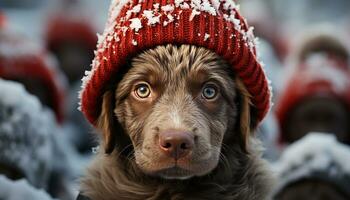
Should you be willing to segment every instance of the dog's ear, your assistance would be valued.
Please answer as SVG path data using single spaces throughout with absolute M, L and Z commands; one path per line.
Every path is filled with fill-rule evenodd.
M 114 96 L 112 91 L 107 91 L 103 96 L 101 112 L 97 122 L 97 126 L 100 130 L 102 132 L 103 140 L 103 145 L 106 153 L 108 154 L 112 153 L 116 145 L 116 137 L 114 131 L 114 125 L 116 118 L 114 114 L 114 105 L 115 101 L 114 100 Z
M 242 140 L 243 148 L 246 149 L 249 139 L 250 135 L 254 133 L 258 123 L 257 120 L 257 114 L 256 110 L 251 102 L 251 96 L 244 85 L 242 81 L 238 78 L 235 79 L 235 80 L 237 92 L 238 92 L 238 100 L 239 120 L 239 124 L 238 128 L 241 135 Z
M 132 150 L 131 140 L 130 139 L 125 132 L 122 126 L 119 122 L 117 117 L 114 111 L 115 109 L 116 101 L 114 93 L 114 89 L 109 89 L 103 96 L 103 100 L 102 104 L 101 113 L 99 117 L 97 122 L 97 126 L 102 133 L 103 139 L 103 146 L 106 154 L 111 154 L 115 150 L 119 151 L 119 155 L 127 156 Z

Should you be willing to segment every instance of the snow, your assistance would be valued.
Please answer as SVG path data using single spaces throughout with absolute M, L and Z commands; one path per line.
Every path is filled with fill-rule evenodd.
M 210 38 L 210 34 L 205 33 L 204 40 L 205 41 L 206 41 Z
M 142 28 L 141 20 L 138 18 L 134 18 L 129 20 L 131 21 L 130 27 L 133 31 L 134 29 L 136 33 L 137 32 L 140 31 L 138 30 Z
M 200 11 L 199 11 L 195 9 L 193 9 L 190 16 L 190 20 L 191 22 L 194 18 L 196 16 L 200 14 Z
M 52 137 L 56 133 L 55 129 L 56 125 L 55 119 L 52 112 L 42 107 L 38 99 L 26 92 L 23 86 L 17 83 L 0 79 L 0 89 L 1 93 L 0 100 L 0 157 L 0 161 L 16 167 L 22 171 L 31 184 L 40 187 L 46 187 L 48 176 L 52 168 Z
M 255 55 L 255 50 L 256 40 L 253 33 L 253 27 L 248 30 L 244 30 L 240 20 L 236 16 L 236 11 L 239 10 L 239 6 L 232 0 L 215 0 L 211 1 L 207 0 L 190 0 L 186 1 L 182 0 L 177 0 L 173 3 L 169 3 L 162 6 L 158 3 L 153 3 L 153 10 L 144 10 L 142 14 L 147 20 L 147 25 L 152 26 L 160 22 L 160 17 L 165 16 L 167 20 L 163 22 L 162 26 L 166 26 L 171 23 L 175 23 L 180 17 L 182 10 L 191 10 L 190 21 L 191 21 L 202 12 L 205 12 L 213 16 L 224 15 L 224 19 L 234 24 L 234 28 L 241 34 L 246 46 L 249 47 L 250 51 Z M 132 31 L 136 33 L 141 29 L 144 28 L 141 19 L 137 18 L 130 18 L 133 13 L 137 13 L 141 11 L 141 1 L 121 0 L 112 0 L 109 12 L 109 17 L 103 34 L 99 37 L 98 46 L 99 51 L 102 52 L 107 48 L 109 43 L 115 38 L 118 38 L 115 42 L 119 42 L 120 37 L 122 37 L 121 33 L 115 32 L 116 28 L 120 29 L 124 35 L 128 31 Z M 96 52 L 94 62 L 93 60 L 91 71 L 86 73 L 86 75 L 83 79 L 82 90 L 85 88 L 87 83 L 100 63 L 96 61 L 100 58 L 99 52 Z M 126 15 L 120 19 L 121 23 L 119 24 L 114 20 L 119 16 L 121 9 L 125 6 L 130 8 Z M 134 38 L 129 42 L 134 46 L 138 45 Z M 126 21 L 131 21 L 130 25 L 125 26 L 121 24 Z M 209 39 L 207 34 L 204 39 L 205 40 Z
M 338 142 L 337 141 L 335 136 L 331 134 L 319 133 L 310 133 L 299 141 L 289 146 L 283 153 L 279 161 L 275 166 L 276 172 L 281 176 L 288 172 L 293 170 L 297 166 L 303 166 L 303 169 L 297 173 L 303 174 L 307 174 L 314 170 L 320 170 L 318 171 L 326 170 L 332 166 L 336 165 L 339 168 L 332 174 L 340 175 L 345 173 L 350 175 L 350 166 L 347 159 L 343 158 L 350 158 L 350 151 L 349 147 L 345 145 Z
M 345 73 L 341 70 L 337 69 L 336 63 L 333 62 L 327 58 L 327 55 L 320 53 L 316 53 L 309 56 L 306 61 L 306 66 L 305 73 L 309 74 L 313 74 L 312 75 L 313 78 L 309 80 L 311 82 L 317 80 L 326 80 L 332 83 L 333 89 L 340 93 L 345 92 L 350 88 L 348 88 L 350 80 L 349 79 L 349 75 Z
M 26 41 L 23 40 L 22 42 L 18 41 L 18 38 L 23 38 L 23 36 L 19 34 L 18 35 L 18 30 L 12 27 L 6 27 L 0 30 L 0 55 L 1 55 L 8 58 L 14 59 L 17 57 L 21 57 L 24 55 L 26 56 L 37 55 L 43 52 L 41 43 L 39 42 L 30 42 L 30 40 Z
M 156 16 L 154 15 L 154 11 L 150 10 L 144 10 L 143 14 L 144 18 L 145 16 L 148 22 L 147 25 L 154 25 L 160 22 L 160 16 Z
M 139 45 L 138 44 L 136 40 L 132 40 L 132 44 L 135 46 Z
M 36 189 L 25 180 L 20 180 L 14 181 L 10 180 L 4 176 L 0 175 L 0 199 L 5 200 L 22 200 L 26 199 L 39 200 L 53 200 L 45 191 Z
M 170 12 L 174 11 L 174 6 L 169 4 L 167 5 L 163 6 L 162 5 L 161 10 L 165 12 Z

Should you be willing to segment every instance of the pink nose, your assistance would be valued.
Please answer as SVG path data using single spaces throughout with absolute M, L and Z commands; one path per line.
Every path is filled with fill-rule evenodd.
M 161 150 L 170 157 L 174 158 L 176 160 L 186 156 L 187 155 L 191 152 L 194 146 L 194 140 L 193 136 L 189 133 L 181 131 L 171 130 L 172 131 L 167 131 L 160 133 L 159 138 L 159 145 Z

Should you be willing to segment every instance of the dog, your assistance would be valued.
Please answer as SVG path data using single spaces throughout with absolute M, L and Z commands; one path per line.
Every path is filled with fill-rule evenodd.
M 215 53 L 205 48 L 191 45 L 172 45 L 168 44 L 144 51 L 130 60 L 128 69 L 121 76 L 116 76 L 107 89 L 103 96 L 101 112 L 98 119 L 97 125 L 101 133 L 101 150 L 97 154 L 95 159 L 87 171 L 87 175 L 83 177 L 81 186 L 82 196 L 94 200 L 183 200 L 210 200 L 214 199 L 227 200 L 243 199 L 256 200 L 267 199 L 273 184 L 273 179 L 266 163 L 261 157 L 261 150 L 260 145 L 253 135 L 258 123 L 256 112 L 250 101 L 250 96 L 243 84 L 226 62 Z

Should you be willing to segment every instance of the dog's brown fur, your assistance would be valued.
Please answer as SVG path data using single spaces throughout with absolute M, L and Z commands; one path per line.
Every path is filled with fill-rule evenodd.
M 132 200 L 197 200 L 210 199 L 230 200 L 239 199 L 262 200 L 268 197 L 272 182 L 264 161 L 260 159 L 259 145 L 252 134 L 257 126 L 255 111 L 250 102 L 250 97 L 243 84 L 233 73 L 226 63 L 215 54 L 206 49 L 187 45 L 177 46 L 167 45 L 143 52 L 132 60 L 130 69 L 122 78 L 117 86 L 111 88 L 104 94 L 101 114 L 97 124 L 101 130 L 103 137 L 102 142 L 105 152 L 100 152 L 82 182 L 82 193 L 94 200 L 111 200 L 115 199 Z M 173 166 L 173 162 L 159 151 L 157 140 L 159 133 L 171 129 L 177 129 L 191 132 L 197 140 L 193 152 L 188 156 L 178 161 L 178 165 L 189 170 L 178 174 L 187 178 L 183 180 L 165 178 L 167 174 L 158 172 Z M 135 87 L 139 81 L 145 81 L 151 86 L 152 94 L 149 98 L 141 100 L 134 96 Z M 208 101 L 201 96 L 202 87 L 209 81 L 219 87 L 219 94 L 215 99 Z M 205 160 L 199 159 L 204 156 L 209 158 Z M 170 113 L 176 113 L 175 117 Z

